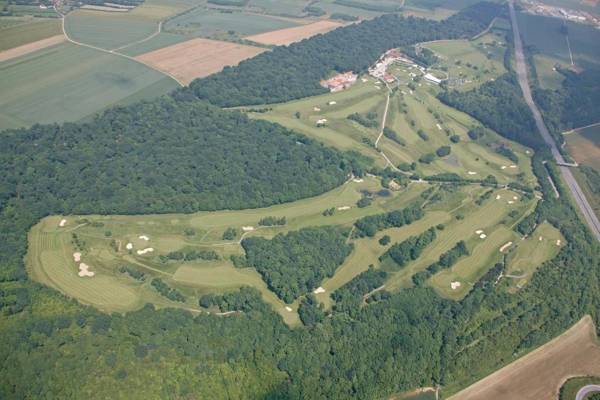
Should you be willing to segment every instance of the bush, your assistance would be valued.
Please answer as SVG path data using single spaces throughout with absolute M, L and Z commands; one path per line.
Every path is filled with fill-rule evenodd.
M 389 235 L 384 235 L 384 236 L 380 238 L 378 242 L 379 242 L 380 245 L 385 246 L 390 243 L 391 239 Z
M 451 147 L 449 146 L 442 146 L 436 150 L 436 153 L 438 157 L 444 157 L 450 154 L 451 152 Z

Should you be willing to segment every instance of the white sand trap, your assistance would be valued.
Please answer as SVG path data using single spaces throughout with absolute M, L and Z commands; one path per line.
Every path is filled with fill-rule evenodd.
M 556 246 L 560 246 L 561 245 L 561 241 L 559 238 L 556 242 Z
M 442 128 L 440 124 L 438 124 L 440 123 L 436 124 L 436 126 L 438 130 L 442 130 Z
M 294 311 L 293 310 L 291 307 L 287 306 L 285 308 L 286 311 L 290 312 Z
M 62 219 L 59 223 L 59 227 L 64 227 L 66 225 L 67 221 L 66 219 Z
M 457 281 L 454 281 L 453 283 L 452 281 L 450 285 L 452 290 L 455 290 L 461 286 L 461 282 Z
M 473 171 L 468 171 L 468 174 L 471 175 L 475 175 L 478 173 Z
M 331 101 L 327 104 L 330 105 L 335 105 L 338 103 L 335 101 Z
M 509 202 L 508 200 L 508 204 L 514 204 L 514 201 L 510 200 Z
M 526 154 L 530 154 L 531 152 L 528 150 L 525 151 Z
M 503 166 L 505 165 L 501 166 L 502 171 L 503 170 L 507 168 L 507 166 Z
M 338 207 L 337 210 L 341 211 L 345 211 L 350 209 L 352 207 L 348 206 L 340 206 L 342 207 Z
M 322 110 L 318 107 L 314 107 L 313 110 L 316 111 L 320 111 Z
M 152 248 L 146 248 L 142 250 L 138 250 L 137 253 L 139 255 L 144 255 L 144 254 L 153 252 L 155 250 Z
M 149 237 L 145 235 L 140 235 L 139 238 L 140 239 L 145 241 L 149 241 Z
M 132 243 L 128 243 L 126 246 L 127 251 L 128 250 L 132 250 L 133 249 L 133 245 Z
M 477 230 L 474 232 L 478 235 L 479 235 L 485 231 L 481 230 Z
M 484 239 L 488 236 L 484 233 L 483 233 L 478 236 L 482 239 Z
M 315 294 L 325 293 L 325 289 L 323 287 L 319 287 L 312 292 Z
M 509 168 L 513 169 L 518 167 L 515 165 L 511 165 L 510 164 Z
M 243 226 L 242 229 L 244 232 L 249 232 L 254 230 L 255 228 L 252 226 Z
M 361 183 L 365 180 L 359 178 L 355 178 L 354 180 L 353 178 L 353 182 L 357 183 Z
M 90 271 L 89 272 L 89 267 L 88 265 L 84 263 L 80 263 L 79 267 L 79 271 L 78 273 L 79 277 L 92 277 L 96 274 L 94 272 Z
M 75 262 L 80 262 L 81 258 L 81 254 L 80 252 L 77 252 L 73 253 L 73 258 Z
M 368 79 L 364 78 L 361 78 L 361 81 L 364 83 L 368 82 Z
M 539 241 L 542 241 L 543 239 L 543 237 L 541 236 L 539 236 Z
M 517 196 L 513 196 L 513 200 L 518 200 L 518 197 Z
M 513 243 L 514 242 L 510 241 L 508 242 L 502 246 L 500 247 L 499 251 L 502 252 L 512 245 Z
M 499 194 L 496 196 L 496 200 L 499 200 L 501 197 Z

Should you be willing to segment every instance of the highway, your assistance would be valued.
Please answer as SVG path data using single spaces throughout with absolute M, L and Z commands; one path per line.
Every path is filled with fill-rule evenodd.
M 540 112 L 533 99 L 527 76 L 527 67 L 524 56 L 522 42 L 514 8 L 513 0 L 509 0 L 510 17 L 513 30 L 517 75 L 525 100 L 533 114 L 537 128 L 545 142 L 550 146 L 552 154 L 559 167 L 558 167 L 581 212 L 595 237 L 600 241 L 600 222 L 568 167 L 560 164 L 565 164 L 565 161 L 558 148 L 553 138 L 550 134 L 544 122 Z
M 584 386 L 577 392 L 576 396 L 576 400 L 584 400 L 587 395 L 592 393 L 599 392 L 600 392 L 600 385 L 597 385 L 592 384 Z

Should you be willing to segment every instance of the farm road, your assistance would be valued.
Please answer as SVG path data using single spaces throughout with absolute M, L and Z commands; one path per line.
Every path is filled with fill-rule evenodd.
M 546 143 L 550 146 L 553 156 L 559 167 L 560 171 L 580 210 L 588 224 L 594 236 L 600 241 L 600 222 L 568 167 L 564 166 L 565 161 L 544 122 L 540 112 L 535 103 L 532 96 L 527 74 L 527 67 L 524 56 L 521 38 L 514 8 L 513 0 L 509 0 L 510 15 L 513 32 L 515 48 L 516 70 L 521 88 L 525 99 L 534 117 L 539 132 Z
M 576 400 L 584 400 L 587 395 L 592 393 L 599 392 L 600 392 L 600 385 L 592 384 L 583 387 L 577 392 L 576 396 Z

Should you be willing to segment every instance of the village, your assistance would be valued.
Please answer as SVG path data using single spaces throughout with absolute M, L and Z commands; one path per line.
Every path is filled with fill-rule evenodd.
M 600 29 L 600 17 L 588 12 L 563 8 L 563 7 L 552 6 L 533 0 L 522 0 L 521 4 L 527 12 L 534 14 L 564 19 L 574 22 L 594 25 L 598 29 Z

